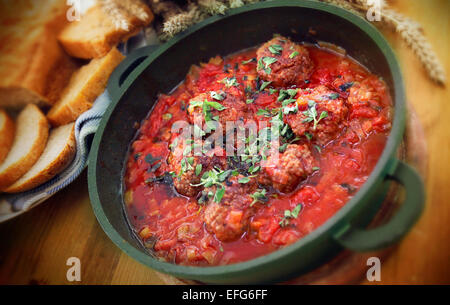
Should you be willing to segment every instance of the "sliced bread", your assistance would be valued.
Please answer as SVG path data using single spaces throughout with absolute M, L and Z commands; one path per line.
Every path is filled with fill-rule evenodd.
M 76 146 L 74 128 L 74 122 L 51 130 L 46 146 L 42 154 L 38 160 L 29 171 L 13 184 L 5 189 L 4 192 L 11 193 L 16 193 L 26 191 L 34 188 L 48 181 L 61 172 L 68 166 L 73 159 L 76 151 Z
M 19 114 L 16 121 L 16 130 L 12 146 L 5 160 L 0 166 L 0 192 L 14 183 L 30 169 L 40 157 L 46 145 L 49 131 L 49 126 L 45 116 L 36 105 L 29 104 Z
M 139 1 L 133 0 L 123 0 L 119 1 L 102 1 L 92 7 L 82 16 L 80 21 L 72 22 L 63 29 L 59 36 L 59 40 L 67 53 L 74 57 L 87 59 L 103 57 L 114 47 L 120 42 L 135 34 L 153 20 L 153 15 L 150 9 L 146 5 Z
M 13 121 L 7 114 L 4 110 L 0 109 L 0 165 L 6 157 L 11 148 L 14 138 L 15 130 L 15 126 Z
M 85 65 L 75 72 L 63 93 L 60 100 L 51 108 L 47 115 L 50 122 L 55 126 L 59 126 L 67 124 L 76 120 L 78 116 L 90 108 L 97 97 L 103 92 L 106 87 L 109 77 L 118 64 L 121 62 L 124 56 L 114 47 L 105 57 L 91 60 L 89 64 Z
M 50 0 L 48 1 L 0 1 L 0 107 L 20 109 L 26 104 L 31 103 L 42 105 L 53 105 L 58 99 L 63 89 L 67 84 L 73 72 L 78 68 L 79 64 L 66 54 L 57 39 L 58 32 L 67 22 L 65 15 L 67 8 L 63 0 Z

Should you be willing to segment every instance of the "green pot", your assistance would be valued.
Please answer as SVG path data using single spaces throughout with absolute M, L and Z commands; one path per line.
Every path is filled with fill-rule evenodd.
M 392 49 L 380 33 L 365 20 L 337 7 L 313 1 L 278 0 L 251 5 L 228 11 L 225 15 L 212 17 L 198 24 L 159 47 L 144 47 L 130 54 L 116 70 L 110 79 L 107 89 L 112 101 L 103 118 L 93 141 L 89 164 L 89 189 L 92 205 L 97 218 L 106 233 L 116 245 L 129 255 L 150 268 L 182 278 L 211 283 L 255 283 L 279 281 L 307 272 L 329 260 L 344 248 L 356 251 L 367 251 L 379 249 L 399 241 L 419 218 L 424 202 L 424 190 L 422 181 L 416 172 L 404 163 L 396 159 L 396 151 L 403 137 L 405 125 L 405 94 L 399 66 Z M 350 55 L 376 74 L 382 76 L 388 85 L 395 104 L 395 115 L 391 132 L 386 146 L 375 168 L 365 184 L 345 206 L 316 230 L 294 244 L 264 256 L 245 262 L 225 266 L 207 267 L 197 267 L 183 266 L 162 262 L 148 254 L 131 232 L 125 215 L 122 197 L 122 178 L 129 145 L 136 133 L 135 123 L 144 120 L 157 98 L 157 94 L 169 92 L 184 79 L 190 66 L 218 55 L 225 55 L 257 45 L 270 39 L 274 33 L 285 35 L 297 41 L 326 41 L 345 48 Z M 406 200 L 387 223 L 374 229 L 364 229 L 377 212 L 391 181 L 398 181 L 406 190 Z M 318 33 L 313 38 L 309 33 L 310 27 Z

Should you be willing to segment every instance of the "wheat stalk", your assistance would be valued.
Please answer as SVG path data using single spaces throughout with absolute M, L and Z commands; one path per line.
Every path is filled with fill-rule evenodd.
M 387 6 L 384 0 L 381 3 L 381 9 L 380 13 L 382 21 L 381 25 L 386 26 L 398 33 L 419 59 L 427 72 L 430 78 L 439 84 L 445 85 L 446 81 L 446 74 L 442 65 L 432 47 L 424 35 L 423 30 L 420 24 L 387 7 Z M 370 7 L 368 0 L 351 0 L 358 8 L 367 11 Z
M 199 9 L 197 6 L 192 6 L 188 11 L 177 14 L 170 17 L 163 23 L 162 33 L 161 39 L 166 40 L 178 33 L 183 31 L 192 25 L 202 20 L 206 17 Z
M 446 80 L 446 73 L 431 45 L 424 35 L 422 28 L 418 24 L 390 9 L 384 9 L 382 12 L 382 17 L 386 24 L 388 25 L 400 35 L 406 43 L 413 51 L 421 62 L 431 78 L 438 83 L 445 86 Z
M 139 0 L 112 0 L 123 9 L 129 13 L 135 16 L 142 21 L 147 21 L 150 17 L 147 12 L 143 7 L 143 3 Z
M 122 29 L 120 30 L 128 31 L 130 25 L 127 18 L 126 14 L 120 6 L 116 1 L 108 0 L 98 0 L 98 2 L 101 7 L 111 19 L 117 29 Z
M 446 73 L 431 45 L 427 40 L 423 32 L 422 28 L 419 24 L 389 8 L 385 0 L 379 0 L 381 22 L 377 23 L 378 26 L 386 26 L 398 33 L 420 60 L 431 79 L 440 84 L 445 84 L 446 80 Z M 163 26 L 162 37 L 165 40 L 186 29 L 191 25 L 202 20 L 208 15 L 223 14 L 230 8 L 240 7 L 244 4 L 258 2 L 262 0 L 198 0 L 195 2 L 190 2 L 190 10 L 178 12 L 179 16 L 176 13 L 171 16 L 165 17 L 165 22 Z M 341 7 L 365 19 L 367 11 L 372 8 L 373 1 L 367 0 L 317 0 Z M 200 18 L 192 16 L 192 11 L 202 16 Z M 152 2 L 169 3 L 158 0 L 149 0 Z

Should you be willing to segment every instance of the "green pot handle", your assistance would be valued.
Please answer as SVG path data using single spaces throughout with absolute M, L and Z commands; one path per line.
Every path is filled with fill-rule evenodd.
M 424 207 L 425 195 L 424 186 L 422 180 L 416 171 L 404 162 L 399 161 L 395 171 L 392 175 L 388 175 L 385 179 L 395 181 L 401 184 L 406 190 L 406 197 L 404 202 L 394 216 L 387 223 L 376 228 L 367 230 L 353 227 L 349 225 L 334 235 L 335 240 L 341 245 L 346 248 L 358 252 L 371 251 L 387 247 L 397 242 L 405 236 L 418 219 Z
M 109 79 L 107 88 L 111 95 L 117 94 L 122 91 L 122 87 L 132 73 L 140 67 L 143 63 L 150 55 L 152 53 L 159 48 L 159 45 L 150 45 L 133 50 L 130 54 L 128 54 L 124 60 L 116 67 L 114 71 L 111 75 Z

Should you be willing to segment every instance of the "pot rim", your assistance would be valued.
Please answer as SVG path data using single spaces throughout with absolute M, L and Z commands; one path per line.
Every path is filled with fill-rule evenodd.
M 123 251 L 143 264 L 159 271 L 186 278 L 206 277 L 227 274 L 239 273 L 276 262 L 306 246 L 342 221 L 348 213 L 367 197 L 370 190 L 377 180 L 393 172 L 396 164 L 396 159 L 392 157 L 403 137 L 405 126 L 405 92 L 400 68 L 394 52 L 387 41 L 375 27 L 364 19 L 339 7 L 325 3 L 312 1 L 284 0 L 278 0 L 247 5 L 239 8 L 228 10 L 224 16 L 213 16 L 199 23 L 162 45 L 145 60 L 133 73 L 137 78 L 154 60 L 171 47 L 191 34 L 221 19 L 255 10 L 279 7 L 298 7 L 314 9 L 335 15 L 348 21 L 368 35 L 380 49 L 387 61 L 393 80 L 395 94 L 393 98 L 394 104 L 394 117 L 391 132 L 382 154 L 367 180 L 351 200 L 330 218 L 312 232 L 291 245 L 262 256 L 246 261 L 228 265 L 199 267 L 179 265 L 160 261 L 146 253 L 136 248 L 122 238 L 109 221 L 101 205 L 96 180 L 97 175 L 96 168 L 96 162 L 103 133 L 109 119 L 124 93 L 134 80 L 123 84 L 123 89 L 119 96 L 115 96 L 113 101 L 106 111 L 93 140 L 88 171 L 88 182 L 92 208 L 102 228 L 112 241 Z

